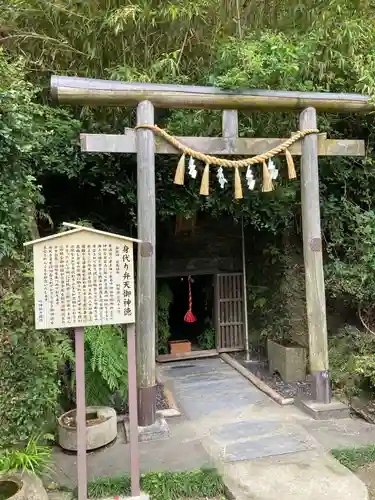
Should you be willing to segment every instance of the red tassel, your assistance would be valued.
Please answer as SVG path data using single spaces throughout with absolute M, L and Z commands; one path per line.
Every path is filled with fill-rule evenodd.
M 196 321 L 197 321 L 197 319 L 193 313 L 192 310 L 192 299 L 191 282 L 191 278 L 189 275 L 188 279 L 189 299 L 189 307 L 188 311 L 185 315 L 184 317 L 184 321 L 188 323 L 192 323 Z
M 188 311 L 184 317 L 184 321 L 188 323 L 192 323 L 196 321 L 197 321 L 197 319 L 192 312 L 193 311 Z

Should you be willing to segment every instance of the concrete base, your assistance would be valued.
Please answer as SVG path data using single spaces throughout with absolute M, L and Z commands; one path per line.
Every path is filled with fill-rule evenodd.
M 143 426 L 138 426 L 139 442 L 145 442 L 152 441 L 169 438 L 170 434 L 169 427 L 167 422 L 160 412 L 157 412 L 156 417 L 155 423 L 149 426 L 141 427 Z M 130 434 L 129 429 L 129 423 L 126 419 L 124 422 L 125 433 L 128 443 Z
M 307 357 L 305 348 L 297 345 L 285 345 L 268 339 L 267 344 L 267 350 L 269 365 L 269 369 L 271 374 L 278 372 L 284 382 L 293 382 L 304 381 L 306 378 L 306 369 Z
M 165 418 L 170 418 L 174 417 L 181 416 L 181 414 L 178 410 L 173 408 L 169 408 L 169 409 L 160 410 L 160 415 Z
M 316 420 L 344 419 L 350 417 L 350 410 L 348 406 L 343 403 L 339 401 L 334 400 L 329 403 L 319 403 L 314 401 L 308 400 L 300 400 L 295 402 L 296 406 Z

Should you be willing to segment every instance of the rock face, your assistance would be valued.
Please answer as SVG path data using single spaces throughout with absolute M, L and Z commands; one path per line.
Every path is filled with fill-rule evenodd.
M 87 451 L 96 449 L 106 445 L 113 441 L 117 436 L 117 416 L 114 408 L 106 407 L 93 406 L 86 408 L 86 415 L 94 414 L 98 417 L 86 424 L 86 449 Z M 59 444 L 63 449 L 71 451 L 77 451 L 77 429 L 75 425 L 75 409 L 62 415 L 58 420 L 58 440 Z M 70 426 L 67 422 L 71 422 Z
M 3 482 L 13 482 L 18 485 L 19 489 L 16 493 L 9 498 L 9 500 L 48 500 L 48 496 L 46 491 L 43 486 L 42 481 L 37 477 L 35 475 L 24 472 L 11 472 L 13 473 L 0 474 L 0 484 Z

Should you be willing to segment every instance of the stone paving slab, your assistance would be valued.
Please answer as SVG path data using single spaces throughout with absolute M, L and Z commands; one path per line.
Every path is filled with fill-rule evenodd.
M 220 412 L 224 413 L 244 407 L 256 404 L 264 400 L 262 394 L 252 393 L 253 392 L 245 393 L 241 392 L 228 394 L 221 394 L 215 391 L 215 394 L 205 394 L 195 397 L 191 395 L 185 397 L 183 405 L 183 412 L 189 419 L 196 420 L 203 418 L 207 418 L 210 414 L 214 414 Z M 216 391 L 220 391 L 219 387 Z
M 210 453 L 214 453 L 222 460 L 226 462 L 233 462 L 260 458 L 268 456 L 276 456 L 288 453 L 294 453 L 316 447 L 317 443 L 311 436 L 302 429 L 296 429 L 293 425 L 272 421 L 263 421 L 255 422 L 246 420 L 239 422 L 234 422 L 224 425 L 210 434 L 207 443 L 207 449 Z
M 213 373 L 227 373 L 228 375 L 232 374 L 236 375 L 235 371 L 231 370 L 231 367 L 219 358 L 210 358 L 206 359 L 202 359 L 189 362 L 183 362 L 167 363 L 162 365 L 161 368 L 162 373 L 175 379 L 192 376 L 195 376 Z
M 289 435 L 282 435 L 269 436 L 258 439 L 239 442 L 234 442 L 227 445 L 223 448 L 220 454 L 220 458 L 225 462 L 234 462 L 281 455 L 295 453 L 301 451 L 307 450 L 312 446 L 303 436 Z
M 354 418 L 325 421 L 306 420 L 301 423 L 304 428 L 328 450 L 336 448 L 346 448 L 363 446 L 375 444 L 375 425 L 368 423 L 362 419 L 353 417 Z
M 217 371 L 209 373 L 201 374 L 194 374 L 176 379 L 176 384 L 183 387 L 184 386 L 203 385 L 203 384 L 220 382 L 221 383 L 228 381 L 230 384 L 230 379 L 233 378 L 233 373 L 222 373 Z
M 351 500 L 368 500 L 368 494 L 366 486 L 356 476 L 343 466 L 330 455 L 317 450 L 309 451 L 275 457 L 267 457 L 262 459 L 223 464 L 221 470 L 226 484 L 236 500 Z
M 231 422 L 220 427 L 212 432 L 211 438 L 219 442 L 230 442 L 247 439 L 250 437 L 257 437 L 268 434 L 278 432 L 283 427 L 279 422 L 271 421 L 253 421 L 245 420 L 240 422 Z

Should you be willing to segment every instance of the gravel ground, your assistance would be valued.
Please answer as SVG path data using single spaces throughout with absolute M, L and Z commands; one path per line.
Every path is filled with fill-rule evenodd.
M 270 374 L 267 360 L 263 358 L 262 354 L 258 353 L 257 356 L 260 359 L 251 360 L 251 362 L 244 362 L 244 353 L 239 353 L 234 356 L 236 360 L 242 364 L 246 369 L 255 375 L 278 393 L 285 398 L 293 398 L 297 396 L 305 398 L 311 395 L 311 384 L 307 381 L 303 382 L 289 383 L 284 382 L 278 374 Z
M 169 409 L 169 406 L 164 394 L 164 388 L 163 384 L 159 383 L 157 384 L 156 401 L 156 409 L 158 410 Z

